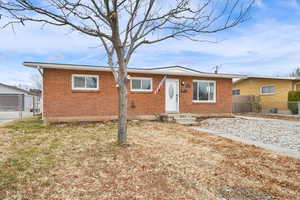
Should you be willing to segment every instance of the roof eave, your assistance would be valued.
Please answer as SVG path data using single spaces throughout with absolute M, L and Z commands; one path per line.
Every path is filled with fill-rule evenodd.
M 248 76 L 244 76 L 246 77 L 242 77 L 238 80 L 233 83 L 236 84 L 244 81 L 250 79 L 268 79 L 279 80 L 294 81 L 300 81 L 300 78 L 294 77 L 260 77 Z
M 27 67 L 30 67 L 38 69 L 48 68 L 51 69 L 58 69 L 77 70 L 94 71 L 98 71 L 111 72 L 111 69 L 108 67 L 85 66 L 75 65 L 77 66 L 65 64 L 62 65 L 60 64 L 41 63 L 25 62 L 22 64 Z M 134 68 L 136 69 L 127 69 L 128 73 L 138 73 L 151 74 L 172 75 L 188 76 L 203 77 L 225 78 L 231 78 L 229 79 L 236 78 L 242 78 L 246 76 L 242 75 L 222 74 L 202 73 L 204 72 L 194 73 L 187 73 L 169 72 L 157 71 L 146 69 L 140 69 Z

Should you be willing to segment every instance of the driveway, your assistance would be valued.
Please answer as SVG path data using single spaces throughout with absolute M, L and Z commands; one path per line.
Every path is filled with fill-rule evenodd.
M 33 115 L 34 114 L 30 112 L 26 112 L 12 111 L 0 111 L 0 123 L 4 121 L 11 120 L 20 119 L 18 118 L 32 117 Z
M 0 124 L 11 121 L 13 120 L 1 120 L 0 118 Z
M 11 121 L 15 120 L 13 119 L 0 119 L 0 124 Z
M 205 131 L 225 137 L 231 139 L 246 143 L 251 144 L 265 148 L 270 150 L 288 155 L 293 157 L 300 158 L 300 121 L 292 121 L 272 119 L 263 118 L 247 117 L 237 117 L 234 118 L 209 119 L 202 121 L 200 126 L 194 128 L 198 130 Z

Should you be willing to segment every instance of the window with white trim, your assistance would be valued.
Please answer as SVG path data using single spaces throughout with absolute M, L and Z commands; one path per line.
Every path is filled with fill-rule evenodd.
M 73 74 L 72 77 L 72 89 L 75 90 L 98 90 L 99 88 L 99 76 L 97 75 L 89 75 L 77 74 Z
M 262 86 L 261 89 L 261 93 L 262 95 L 267 94 L 274 94 L 275 92 L 275 86 Z
M 293 90 L 297 91 L 300 91 L 300 83 L 296 83 L 295 85 L 295 89 Z
M 233 89 L 232 91 L 232 95 L 240 95 L 240 89 Z
M 216 81 L 197 80 L 194 80 L 193 83 L 193 102 L 216 102 Z
M 133 77 L 135 78 L 131 78 L 131 91 L 152 91 L 152 78 L 145 78 Z

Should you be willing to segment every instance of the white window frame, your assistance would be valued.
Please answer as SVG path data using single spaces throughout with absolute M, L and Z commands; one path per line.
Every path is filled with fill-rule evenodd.
M 97 75 L 80 74 L 72 74 L 72 90 L 82 90 L 80 91 L 84 90 L 95 91 L 99 90 L 99 76 Z M 86 85 L 87 82 L 85 80 L 85 87 L 83 88 L 76 88 L 75 85 L 74 78 L 76 77 L 93 77 L 97 79 L 97 87 L 95 88 L 87 88 Z
M 276 90 L 276 86 L 274 85 L 264 85 L 260 87 L 260 95 L 271 95 L 275 94 Z M 263 87 L 274 87 L 274 92 L 270 93 L 263 93 L 262 89 L 263 91 Z
M 192 99 L 192 103 L 193 102 L 198 103 L 216 103 L 217 99 L 217 85 L 215 80 L 193 80 L 193 84 L 194 82 L 201 83 L 213 83 L 214 85 L 214 96 L 213 100 L 196 100 Z M 193 89 L 192 87 L 193 90 L 191 91 L 194 92 L 194 87 Z M 193 98 L 193 93 L 192 94 L 192 98 Z
M 300 85 L 300 82 L 298 82 L 294 84 L 294 91 L 298 91 L 296 90 L 298 85 Z
M 131 91 L 138 92 L 152 92 L 153 90 L 153 82 L 152 78 L 140 77 L 131 77 L 130 80 L 130 87 Z M 133 89 L 132 86 L 132 80 L 150 80 L 151 86 L 151 88 L 149 89 Z M 142 83 L 141 84 L 142 86 Z
M 238 89 L 239 93 L 238 95 L 240 95 L 240 89 L 236 88 L 234 89 L 232 89 L 232 95 L 236 95 L 238 94 L 233 94 L 233 91 L 237 91 Z

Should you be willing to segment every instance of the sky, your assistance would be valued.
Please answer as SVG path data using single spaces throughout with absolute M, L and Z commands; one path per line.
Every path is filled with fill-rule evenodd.
M 229 73 L 249 75 L 268 76 L 288 76 L 300 63 L 300 0 L 257 0 L 254 7 L 251 12 L 251 19 L 240 25 L 229 30 L 212 35 L 204 35 L 199 37 L 219 42 L 215 43 L 202 42 L 202 43 L 186 40 L 170 40 L 151 46 L 144 46 L 135 53 L 128 67 L 157 67 L 178 65 L 212 73 L 216 65 L 220 66 L 219 73 Z M 34 84 L 33 75 L 37 73 L 36 70 L 25 67 L 21 64 L 25 61 L 65 63 L 79 64 L 106 65 L 107 61 L 103 49 L 97 48 L 98 44 L 98 40 L 75 33 L 71 33 L 68 29 L 59 27 L 47 26 L 42 28 L 40 24 L 35 24 L 31 23 L 24 26 L 16 26 L 14 32 L 10 29 L 0 29 L 0 82 L 15 85 L 21 84 L 30 86 Z

